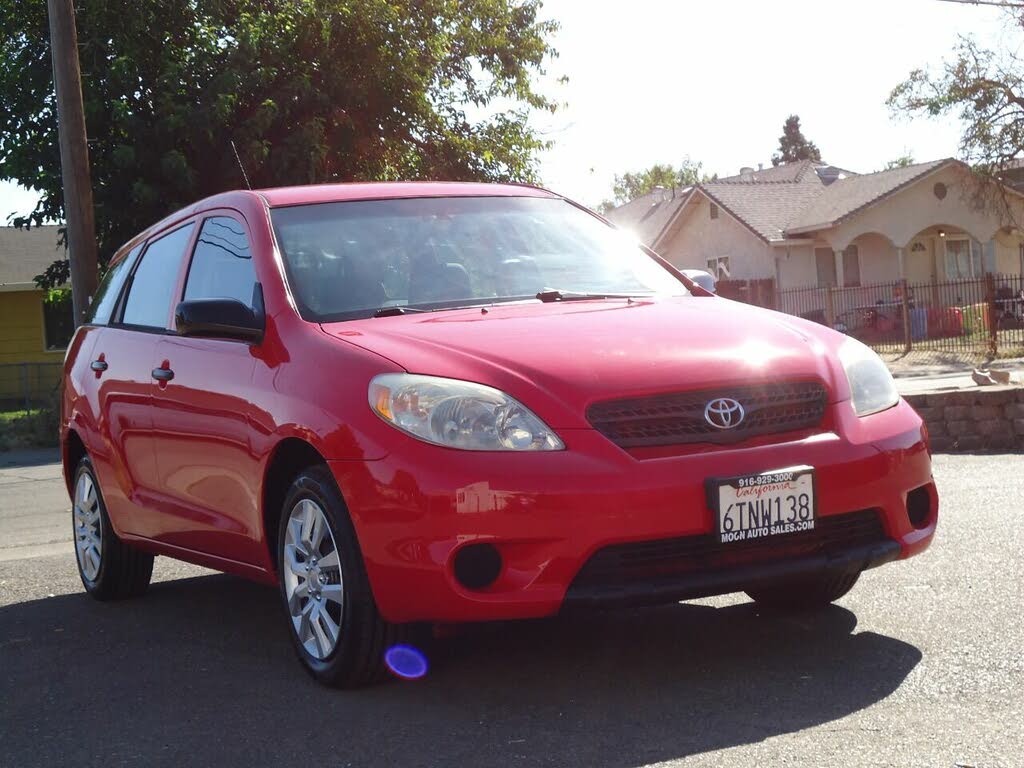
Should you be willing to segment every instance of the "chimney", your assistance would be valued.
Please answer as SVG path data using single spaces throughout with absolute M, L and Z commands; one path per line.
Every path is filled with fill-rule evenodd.
M 746 181 L 752 181 L 753 179 L 754 169 L 751 167 L 745 166 L 740 168 L 740 174 L 741 180 Z

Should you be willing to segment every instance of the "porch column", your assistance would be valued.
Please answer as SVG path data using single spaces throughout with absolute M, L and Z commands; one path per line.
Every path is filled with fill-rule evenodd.
M 843 288 L 845 283 L 844 278 L 844 250 L 834 250 L 835 259 L 837 286 Z
M 897 247 L 898 265 L 898 276 L 900 280 L 905 279 L 906 278 L 904 247 Z

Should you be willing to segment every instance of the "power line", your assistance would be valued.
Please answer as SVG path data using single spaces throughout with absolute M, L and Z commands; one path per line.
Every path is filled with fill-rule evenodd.
M 973 5 L 990 6 L 1010 8 L 1024 9 L 1024 2 L 1010 2 L 1006 0 L 938 0 L 941 2 L 946 2 L 965 5 Z

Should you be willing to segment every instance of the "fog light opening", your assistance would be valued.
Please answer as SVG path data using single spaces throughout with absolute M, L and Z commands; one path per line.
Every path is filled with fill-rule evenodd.
M 915 529 L 922 529 L 928 526 L 931 518 L 931 498 L 927 486 L 923 486 L 909 492 L 907 496 L 907 512 L 909 520 Z
M 456 553 L 454 561 L 454 571 L 456 579 L 460 584 L 468 589 L 479 590 L 491 585 L 499 577 L 502 567 L 502 558 L 497 548 L 491 544 L 482 543 L 466 545 Z

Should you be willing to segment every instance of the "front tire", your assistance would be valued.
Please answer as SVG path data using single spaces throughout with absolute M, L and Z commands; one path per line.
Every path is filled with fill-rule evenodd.
M 851 573 L 823 574 L 781 584 L 746 590 L 747 595 L 760 605 L 775 611 L 791 612 L 816 610 L 826 607 L 849 592 L 857 582 L 860 572 Z
M 151 578 L 154 559 L 152 555 L 133 548 L 119 539 L 113 529 L 108 516 L 95 472 L 90 460 L 87 456 L 80 460 L 74 475 L 72 520 L 76 557 L 80 578 L 87 592 L 97 600 L 111 600 L 141 596 L 148 588 Z
M 332 475 L 324 465 L 306 468 L 293 481 L 286 496 L 280 518 L 277 553 L 280 589 L 294 649 L 305 669 L 319 682 L 333 687 L 354 688 L 378 681 L 385 673 L 384 654 L 388 648 L 407 639 L 410 628 L 385 621 L 378 612 L 350 517 Z

